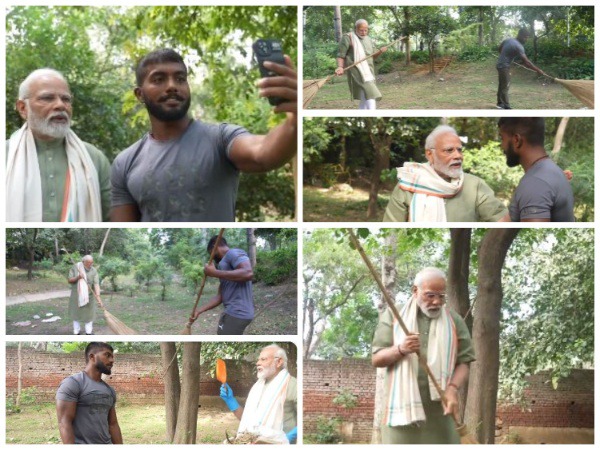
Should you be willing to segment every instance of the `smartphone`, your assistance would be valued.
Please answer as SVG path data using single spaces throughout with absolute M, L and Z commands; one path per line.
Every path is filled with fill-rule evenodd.
M 285 65 L 284 55 L 281 44 L 279 41 L 271 39 L 259 39 L 254 42 L 252 46 L 255 58 L 258 64 L 259 70 L 262 77 L 270 77 L 277 76 L 277 74 L 265 68 L 263 64 L 266 61 L 270 61 L 278 64 Z M 289 100 L 277 97 L 268 97 L 268 100 L 271 105 L 276 106 Z

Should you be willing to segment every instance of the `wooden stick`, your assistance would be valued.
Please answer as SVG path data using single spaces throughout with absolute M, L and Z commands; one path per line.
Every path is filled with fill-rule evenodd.
M 378 53 L 381 49 L 381 48 L 375 52 L 356 62 L 351 65 L 344 68 L 343 67 L 344 72 L 353 67 L 372 57 Z M 388 47 L 402 40 L 406 40 L 408 38 L 406 37 L 402 37 L 388 44 L 383 46 L 384 47 Z
M 199 291 L 187 325 L 189 328 L 194 323 L 195 319 L 193 319 L 201 296 L 206 282 L 207 277 L 204 273 L 200 289 Z M 213 262 L 214 256 L 216 252 L 217 247 L 218 247 L 224 232 L 224 228 L 221 228 L 214 245 L 209 258 L 208 265 L 209 265 Z

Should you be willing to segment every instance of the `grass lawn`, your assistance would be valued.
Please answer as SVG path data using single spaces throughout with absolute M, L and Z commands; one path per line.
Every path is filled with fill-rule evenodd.
M 6 414 L 6 444 L 61 444 L 57 423 L 55 406 L 52 402 L 25 406 L 21 412 L 16 414 Z M 117 404 L 117 413 L 125 444 L 167 444 L 165 437 L 165 410 L 164 405 L 123 405 Z M 198 421 L 197 443 L 210 444 L 221 444 L 225 438 L 225 430 L 231 435 L 235 435 L 239 422 L 232 413 L 219 406 L 214 402 L 205 402 L 201 400 Z
M 62 276 L 54 271 L 34 271 L 34 279 L 30 281 L 27 278 L 27 270 L 23 269 L 15 270 L 6 268 L 6 296 L 12 296 L 57 290 L 69 289 L 69 285 L 66 278 L 66 275 Z
M 377 76 L 377 85 L 382 94 L 382 100 L 377 103 L 378 109 L 495 109 L 498 76 L 494 58 L 486 61 L 474 62 L 453 62 L 439 75 L 428 74 L 427 65 L 413 65 L 408 68 L 400 63 L 396 63 L 396 70 L 390 73 Z M 583 104 L 559 84 L 517 67 L 513 67 L 510 91 L 511 106 L 515 109 L 585 109 Z M 358 109 L 358 101 L 351 101 L 345 76 L 335 78 L 333 83 L 328 83 L 321 88 L 307 109 Z
M 379 212 L 375 218 L 368 220 L 366 216 L 368 204 L 368 191 L 355 187 L 352 192 L 342 192 L 309 186 L 303 187 L 303 211 L 304 221 L 309 222 L 364 222 L 368 221 L 375 222 L 381 222 L 391 193 L 387 191 L 380 191 L 378 199 Z
M 116 293 L 102 292 L 102 298 L 107 310 L 139 334 L 155 334 L 168 335 L 179 334 L 186 324 L 197 294 L 177 282 L 168 287 L 165 301 L 161 301 L 161 286 L 151 285 L 149 290 L 126 287 Z M 246 334 L 265 335 L 297 335 L 297 284 L 294 280 L 275 286 L 267 286 L 262 283 L 256 283 L 253 287 L 257 319 L 246 329 Z M 6 326 L 7 334 L 30 335 L 34 334 L 51 335 L 68 335 L 72 333 L 72 325 L 68 316 L 68 298 L 62 298 L 14 305 L 6 307 Z M 192 334 L 216 334 L 218 320 L 224 307 L 220 306 L 201 315 L 192 327 Z M 217 292 L 218 284 L 217 280 L 208 280 L 199 304 L 204 304 Z M 107 326 L 102 314 L 99 310 L 94 325 L 94 333 L 102 335 L 113 334 Z M 61 320 L 45 324 L 32 316 L 37 315 L 44 319 L 47 313 L 60 316 Z M 30 282 L 19 282 L 19 289 L 36 289 L 35 285 L 39 281 L 36 279 Z M 7 292 L 13 292 L 12 280 L 7 278 Z M 32 321 L 30 326 L 16 326 L 15 322 Z

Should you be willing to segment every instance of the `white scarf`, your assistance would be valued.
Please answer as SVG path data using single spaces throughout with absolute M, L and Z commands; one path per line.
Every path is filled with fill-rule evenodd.
M 354 63 L 363 59 L 367 56 L 364 50 L 361 39 L 357 36 L 355 32 L 351 32 L 350 35 L 352 42 Z M 364 82 L 370 82 L 374 81 L 374 76 L 366 59 L 356 66 L 359 71 Z
M 397 168 L 397 175 L 400 189 L 410 192 L 414 194 L 410 205 L 408 221 L 413 222 L 447 222 L 444 198 L 453 198 L 461 191 L 464 179 L 464 173 L 459 178 L 453 179 L 449 182 L 440 177 L 430 164 L 425 164 L 410 162 L 406 162 L 402 168 Z
M 43 218 L 42 193 L 41 178 L 35 141 L 27 122 L 21 128 L 10 137 L 7 162 L 6 188 L 7 222 L 41 222 Z M 65 141 L 65 147 L 68 161 L 67 182 L 63 196 L 63 205 L 60 221 L 65 222 L 97 222 L 102 221 L 102 215 L 98 174 L 84 143 L 79 139 L 73 131 L 69 129 Z
M 278 440 L 282 443 L 288 443 L 287 439 L 283 430 L 284 408 L 284 404 L 286 397 L 287 389 L 291 376 L 287 370 L 283 369 L 267 384 L 264 379 L 259 379 L 252 387 L 247 398 L 243 413 L 238 430 L 238 434 L 245 431 L 257 433 L 261 436 Z
M 78 262 L 76 266 L 77 266 L 78 272 L 84 277 L 77 281 L 78 297 L 78 303 L 79 307 L 83 307 L 89 303 L 89 290 L 87 282 L 87 276 L 83 262 Z
M 383 422 L 389 426 L 403 426 L 424 421 L 426 420 L 418 385 L 418 357 L 414 353 L 403 357 L 394 365 L 387 368 L 385 382 L 388 386 L 387 412 Z M 443 305 L 439 318 L 432 319 L 428 336 L 421 336 L 422 340 L 428 338 L 427 362 L 442 390 L 445 390 L 454 370 L 456 363 L 458 347 L 458 341 L 454 322 L 448 309 Z M 418 308 L 417 300 L 415 296 L 402 308 L 400 314 L 408 330 L 418 330 L 417 318 Z M 393 323 L 393 337 L 394 346 L 399 345 L 406 336 L 394 318 Z M 429 388 L 432 401 L 440 401 L 440 396 L 429 379 Z

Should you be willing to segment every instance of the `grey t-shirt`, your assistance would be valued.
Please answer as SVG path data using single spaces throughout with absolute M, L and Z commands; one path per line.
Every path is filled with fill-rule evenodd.
M 524 175 L 514 193 L 509 208 L 511 221 L 517 222 L 526 219 L 549 219 L 553 222 L 575 222 L 573 211 L 574 207 L 574 199 L 571 187 L 563 171 L 550 159 L 546 158 L 535 163 Z
M 517 57 L 526 53 L 523 46 L 516 38 L 510 38 L 503 41 L 502 49 L 498 58 L 496 67 L 499 69 L 508 68 L 513 60 Z
M 254 307 L 252 285 L 252 281 L 240 282 L 226 280 L 220 279 L 221 292 L 225 313 L 239 319 L 254 319 Z M 229 271 L 233 270 L 241 263 L 245 261 L 249 261 L 249 257 L 243 250 L 232 248 L 225 255 L 218 265 L 218 270 Z
M 163 222 L 187 221 L 194 222 L 234 221 L 239 172 L 228 156 L 232 143 L 237 137 L 251 134 L 243 127 L 227 124 L 208 124 L 198 121 L 193 121 L 179 138 L 167 141 L 158 141 L 147 135 L 117 156 L 113 163 L 111 176 L 112 190 L 112 207 L 136 203 L 140 211 L 142 221 Z
M 62 381 L 56 394 L 56 399 L 64 401 L 77 403 L 77 408 L 73 426 L 75 437 L 75 444 L 111 444 L 112 440 L 109 432 L 108 419 L 109 410 L 116 405 L 116 393 L 114 389 L 102 381 L 98 382 L 93 381 L 84 371 L 66 378 Z

